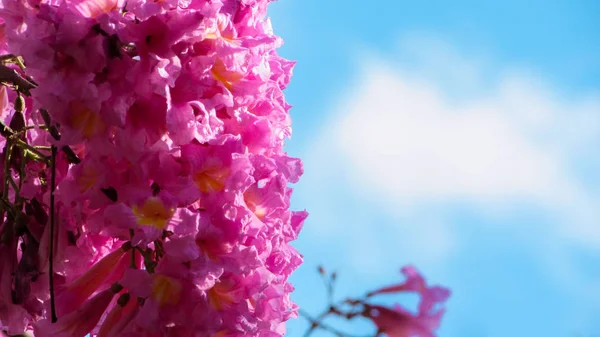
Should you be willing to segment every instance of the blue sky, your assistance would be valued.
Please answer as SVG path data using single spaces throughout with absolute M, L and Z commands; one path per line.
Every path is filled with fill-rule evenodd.
M 279 53 L 298 62 L 292 82 L 285 94 L 293 107 L 294 134 L 286 149 L 305 160 L 305 176 L 295 187 L 294 208 L 306 208 L 311 214 L 296 246 L 305 256 L 305 263 L 291 278 L 297 289 L 294 298 L 305 310 L 315 313 L 322 309 L 324 296 L 315 267 L 320 263 L 339 272 L 338 296 L 359 295 L 365 290 L 401 280 L 398 270 L 404 264 L 415 264 L 431 282 L 450 286 L 453 292 L 439 337 L 600 337 L 600 109 L 600 20 L 600 2 L 588 1 L 512 1 L 492 2 L 470 1 L 378 1 L 364 2 L 300 0 L 282 0 L 269 6 L 274 29 L 286 42 Z M 301 336 L 306 326 L 301 320 L 288 324 L 289 336 Z

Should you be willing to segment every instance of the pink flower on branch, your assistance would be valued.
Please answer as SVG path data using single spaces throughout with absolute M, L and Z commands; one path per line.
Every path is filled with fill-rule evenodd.
M 374 336 L 384 335 L 390 337 L 435 337 L 435 331 L 439 328 L 445 309 L 443 305 L 450 295 L 450 290 L 439 286 L 429 287 L 423 278 L 413 266 L 407 266 L 401 269 L 406 278 L 404 282 L 391 286 L 385 287 L 369 292 L 360 299 L 347 299 L 338 303 L 333 301 L 334 284 L 337 278 L 336 272 L 329 274 L 324 268 L 319 267 L 319 273 L 324 280 L 328 295 L 328 308 L 316 318 L 301 310 L 301 315 L 309 321 L 310 325 L 304 336 L 309 337 L 316 329 L 321 329 L 338 336 L 354 337 L 355 335 L 340 331 L 323 322 L 328 316 L 333 315 L 349 320 L 359 317 L 365 318 L 372 322 L 376 329 Z M 420 302 L 416 314 L 397 304 L 391 307 L 374 303 L 373 296 L 391 294 L 400 292 L 415 292 L 420 295 Z
M 378 305 L 365 304 L 361 315 L 371 320 L 377 327 L 379 332 L 385 334 L 390 337 L 409 337 L 413 336 L 424 337 L 435 337 L 433 331 L 438 328 L 445 309 L 441 307 L 450 295 L 450 290 L 438 286 L 428 287 L 425 280 L 419 272 L 412 266 L 404 266 L 401 271 L 407 279 L 403 282 L 392 286 L 384 287 L 368 293 L 366 297 L 370 298 L 376 295 L 397 293 L 404 292 L 415 292 L 420 295 L 420 299 L 417 315 L 413 314 L 396 304 L 393 308 L 386 307 Z
M 368 293 L 366 297 L 369 297 L 380 294 L 387 294 L 403 292 L 415 292 L 419 294 L 421 298 L 419 306 L 419 312 L 424 313 L 430 312 L 436 304 L 445 302 L 450 295 L 450 291 L 448 289 L 438 286 L 428 287 L 424 279 L 413 266 L 404 266 L 401 271 L 406 277 L 406 281 L 399 284 L 381 288 L 377 290 Z

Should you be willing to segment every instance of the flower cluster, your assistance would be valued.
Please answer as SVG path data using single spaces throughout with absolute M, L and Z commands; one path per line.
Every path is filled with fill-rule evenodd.
M 269 0 L 1 0 L 0 52 L 7 55 L 1 66 L 27 85 L 12 82 L 14 91 L 2 85 L 0 95 L 4 176 L 1 211 L 0 270 L 0 327 L 15 335 L 33 326 L 36 336 L 215 336 L 282 336 L 285 331 L 285 321 L 296 315 L 296 305 L 288 298 L 293 288 L 286 280 L 303 259 L 288 243 L 297 237 L 307 213 L 290 211 L 291 183 L 297 182 L 303 170 L 301 161 L 283 152 L 283 141 L 291 135 L 289 108 L 282 93 L 290 79 L 293 63 L 278 56 L 275 51 L 283 41 L 273 34 L 266 12 Z

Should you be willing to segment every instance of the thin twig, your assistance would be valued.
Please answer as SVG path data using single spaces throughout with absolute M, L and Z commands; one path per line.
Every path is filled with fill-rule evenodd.
M 329 309 L 323 312 L 315 318 L 314 319 L 301 309 L 300 308 L 299 313 L 311 323 L 311 325 L 307 330 L 303 336 L 303 337 L 307 337 L 311 335 L 313 331 L 317 329 L 322 323 L 322 322 L 328 315 L 332 313 L 331 306 Z
M 0 198 L 0 202 L 2 205 L 3 206 L 2 211 L 0 215 L 2 215 L 0 218 L 3 218 L 4 214 L 3 215 L 4 210 L 5 209 L 9 211 L 9 213 L 15 217 L 16 217 L 16 212 L 13 207 L 12 203 L 3 198 Z
M 333 307 L 334 295 L 334 285 L 337 278 L 337 273 L 334 271 L 329 275 L 327 285 L 327 294 L 328 304 Z
M 18 133 L 13 130 L 8 126 L 4 122 L 0 121 L 0 135 L 4 136 L 7 140 L 11 139 L 15 142 L 14 146 L 15 145 L 23 149 L 27 149 L 28 150 L 39 157 L 44 161 L 48 162 L 48 159 L 46 155 L 40 152 L 34 147 L 28 144 L 18 137 Z
M 28 96 L 30 96 L 29 90 L 37 87 L 37 85 L 20 75 L 17 71 L 2 64 L 0 64 L 0 82 L 4 82 L 13 84 L 17 87 L 19 91 Z
M 342 331 L 336 329 L 322 322 L 322 318 L 318 319 L 313 318 L 306 312 L 299 308 L 299 314 L 306 319 L 311 323 L 311 327 L 315 327 L 308 330 L 304 335 L 304 337 L 307 337 L 311 335 L 313 331 L 317 329 L 321 329 L 329 332 L 337 336 L 354 337 L 373 337 L 373 335 L 365 335 L 361 336 L 349 334 Z
M 10 164 L 13 145 L 12 139 L 8 138 L 6 138 L 5 152 L 4 165 L 4 181 L 2 197 L 3 200 L 8 200 L 9 186 L 9 177 L 11 173 L 10 170 Z
M 23 149 L 22 148 L 22 152 L 19 170 L 19 182 L 17 190 L 19 191 L 16 197 L 15 196 L 15 201 L 19 208 L 20 210 L 22 207 L 23 198 L 20 196 L 20 192 L 23 186 L 23 181 L 25 180 L 26 172 L 25 168 L 26 166 L 26 155 L 28 151 L 29 150 Z M 25 134 L 26 136 L 26 132 L 25 130 Z
M 12 177 L 12 176 L 9 175 L 8 178 L 6 178 L 15 191 L 15 203 L 19 202 L 18 201 L 20 190 L 19 186 L 16 183 Z
M 34 154 L 39 158 L 44 161 L 48 161 L 47 155 L 44 154 L 34 147 L 28 144 L 22 140 L 17 138 L 16 140 L 16 144 L 15 145 L 23 149 L 27 149 L 28 150 Z
M 135 258 L 135 249 L 131 249 L 130 258 L 130 264 L 131 268 L 136 269 L 137 269 Z M 130 240 L 133 238 L 134 234 L 134 230 L 132 229 L 129 230 L 130 234 Z
M 50 297 L 51 315 L 51 319 L 52 323 L 56 322 L 57 320 L 55 304 L 54 287 L 53 267 L 54 243 L 54 236 L 55 214 L 55 202 L 54 193 L 56 185 L 56 158 L 57 148 L 54 146 L 52 146 L 51 161 L 51 169 L 50 204 L 50 242 L 49 267 Z

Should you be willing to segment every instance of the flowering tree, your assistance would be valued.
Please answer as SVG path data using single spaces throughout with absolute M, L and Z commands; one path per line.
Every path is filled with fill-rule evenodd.
M 287 320 L 297 316 L 297 307 L 290 299 L 289 275 L 302 263 L 302 257 L 289 243 L 297 238 L 307 212 L 290 210 L 291 183 L 297 182 L 303 171 L 301 161 L 283 152 L 284 140 L 291 135 L 289 108 L 281 92 L 289 82 L 294 63 L 277 56 L 276 51 L 283 41 L 273 34 L 266 12 L 267 0 L 1 0 L 0 69 L 1 156 L 0 251 L 0 328 L 12 336 L 32 328 L 35 336 L 282 336 Z M 413 268 L 404 268 L 407 281 L 331 307 L 319 318 L 311 318 L 311 331 L 325 327 L 320 320 L 329 314 L 372 319 L 380 332 L 393 336 L 432 336 L 444 309 L 433 308 L 449 296 L 445 288 L 429 288 Z M 416 291 L 423 297 L 418 314 L 369 303 L 372 296 L 399 291 Z

